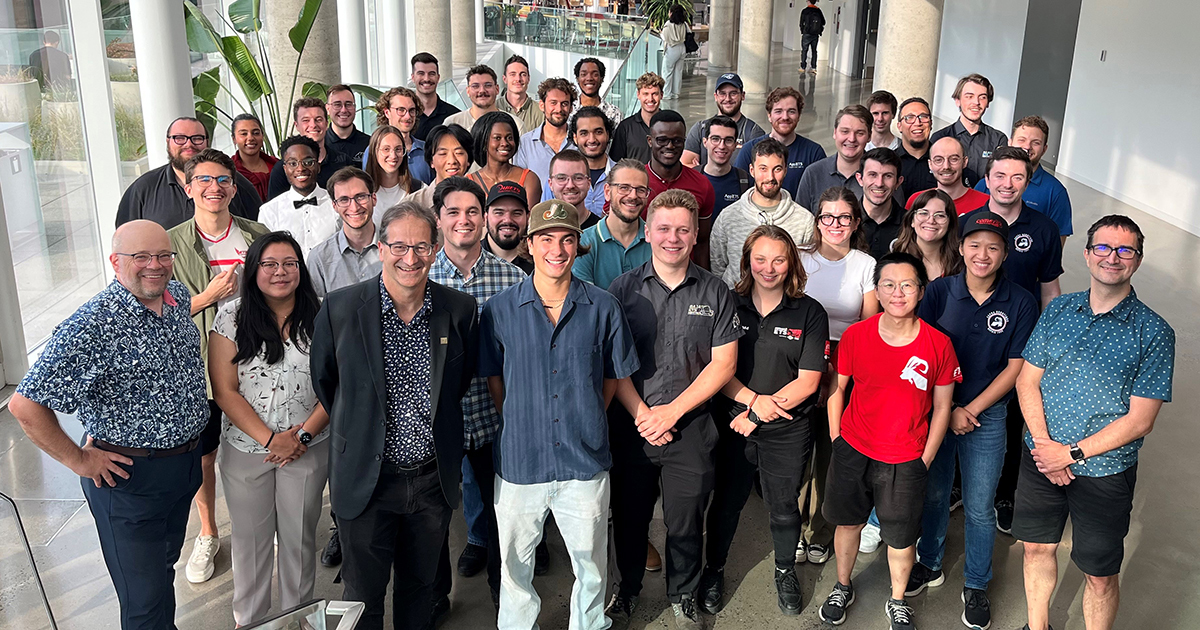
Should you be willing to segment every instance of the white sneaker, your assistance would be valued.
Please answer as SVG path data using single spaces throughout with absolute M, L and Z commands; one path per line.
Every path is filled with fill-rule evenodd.
M 865 554 L 870 554 L 877 550 L 881 542 L 881 537 L 880 528 L 871 524 L 867 524 L 862 530 L 860 540 L 859 552 Z
M 814 67 L 809 70 L 809 73 L 815 76 L 817 73 L 817 69 Z
M 195 539 L 193 550 L 186 567 L 185 574 L 188 581 L 195 584 L 202 583 L 211 578 L 215 571 L 215 557 L 220 547 L 219 537 L 201 535 Z
M 808 559 L 808 549 L 806 541 L 802 538 L 799 539 L 795 556 L 796 563 L 805 563 Z

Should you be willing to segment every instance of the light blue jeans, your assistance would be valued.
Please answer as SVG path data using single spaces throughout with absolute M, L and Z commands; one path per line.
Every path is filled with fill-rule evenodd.
M 521 484 L 508 483 L 496 475 L 495 505 L 501 554 L 501 577 L 500 606 L 497 624 L 499 630 L 536 630 L 541 600 L 533 586 L 535 548 L 543 536 L 543 527 L 548 514 L 553 513 L 569 555 L 575 580 L 571 595 L 569 630 L 606 630 L 612 623 L 604 614 L 604 599 L 607 575 L 607 524 L 610 496 L 609 473 L 605 470 L 590 480 Z
M 934 571 L 942 568 L 949 517 L 950 494 L 955 474 L 956 457 L 962 476 L 963 503 L 965 516 L 965 584 L 967 588 L 985 590 L 992 578 L 992 562 L 996 523 L 993 504 L 1006 450 L 1006 426 L 1007 402 L 995 404 L 978 416 L 981 426 L 966 434 L 960 436 L 948 431 L 929 471 L 922 521 L 922 535 L 917 546 L 919 562 Z

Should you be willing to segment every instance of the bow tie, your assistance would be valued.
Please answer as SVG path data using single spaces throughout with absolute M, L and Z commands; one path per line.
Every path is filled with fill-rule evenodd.
M 295 200 L 293 201 L 295 209 L 299 209 L 305 205 L 317 206 L 318 204 L 317 198 L 314 196 L 309 198 L 301 200 Z

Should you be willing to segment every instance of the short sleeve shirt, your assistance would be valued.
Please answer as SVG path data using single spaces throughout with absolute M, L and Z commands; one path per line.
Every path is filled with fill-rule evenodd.
M 878 331 L 881 314 L 848 327 L 838 347 L 837 371 L 840 375 L 849 376 L 854 380 L 849 402 L 841 418 L 841 436 L 856 450 L 877 461 L 894 464 L 912 461 L 922 456 L 926 444 L 935 387 L 961 382 L 961 372 L 950 338 L 923 322 L 916 338 L 904 347 L 893 347 L 885 342 Z
M 626 158 L 630 158 L 646 164 L 651 158 L 651 151 L 648 143 L 649 127 L 643 119 L 641 111 L 640 110 L 625 118 L 615 129 L 609 155 L 614 162 Z
M 1069 195 L 1064 185 L 1040 165 L 1034 171 L 1026 189 L 1022 195 L 1022 201 L 1028 206 L 1046 215 L 1058 225 L 1061 237 L 1073 234 L 1072 211 Z M 985 179 L 980 179 L 974 189 L 988 195 L 989 190 Z
M 650 204 L 659 194 L 671 189 L 680 189 L 692 193 L 695 197 L 700 209 L 699 219 L 708 219 L 712 218 L 715 201 L 715 192 L 707 177 L 697 170 L 682 165 L 680 173 L 675 179 L 668 181 L 661 178 L 651 167 L 647 165 L 646 170 L 648 175 L 650 192 L 642 217 L 644 219 Z
M 875 260 L 869 254 L 853 248 L 846 256 L 837 261 L 830 261 L 816 252 L 801 252 L 801 263 L 809 277 L 805 289 L 807 294 L 820 302 L 829 317 L 829 333 L 831 341 L 838 341 L 846 329 L 861 318 L 865 294 L 875 290 L 874 279 Z
M 1024 205 L 1016 220 L 1009 225 L 1009 249 L 1003 267 L 1009 278 L 1040 300 L 1041 291 L 1040 284 L 1053 281 L 1063 273 L 1062 262 L 1062 243 L 1058 228 L 1048 217 Z M 988 209 L 987 204 L 964 215 L 959 218 L 960 232 L 974 214 Z
M 703 146 L 704 132 L 712 117 L 694 123 L 688 133 L 685 140 L 685 150 L 698 154 L 700 168 L 708 163 L 707 149 Z M 748 141 L 767 135 L 763 128 L 743 113 L 736 122 L 737 127 L 736 134 L 736 148 L 740 150 Z
M 881 222 L 877 222 L 864 212 L 864 217 L 862 223 L 862 229 L 866 238 L 870 254 L 877 260 L 890 252 L 895 241 L 898 237 L 902 226 L 902 220 L 904 213 L 893 198 L 890 214 Z
M 1069 445 L 1095 434 L 1129 412 L 1131 396 L 1171 402 L 1175 351 L 1175 332 L 1168 323 L 1137 298 L 1133 290 L 1110 312 L 1097 314 L 1091 310 L 1088 291 L 1062 295 L 1051 302 L 1042 314 L 1026 346 L 1024 356 L 1029 363 L 1044 370 L 1040 385 L 1047 426 L 1051 439 Z M 1073 464 L 1070 468 L 1075 475 L 1098 477 L 1116 474 L 1136 464 L 1143 437 L 1113 450 L 1087 458 L 1083 464 Z M 1032 437 L 1026 432 L 1025 441 L 1028 448 L 1033 448 Z
M 792 144 L 787 146 L 788 158 L 787 171 L 783 183 L 783 188 L 791 194 L 796 201 L 815 214 L 815 209 L 798 196 L 802 179 L 808 168 L 826 158 L 826 152 L 819 144 L 798 134 Z M 751 157 L 754 146 L 765 139 L 767 134 L 753 139 L 749 139 L 738 153 L 734 163 L 735 167 L 750 172 L 752 161 Z M 814 201 L 824 191 L 823 187 L 809 203 Z
M 638 218 L 638 232 L 627 248 L 613 237 L 607 226 L 607 220 L 601 220 L 596 224 L 584 230 L 580 242 L 591 249 L 588 253 L 576 259 L 572 267 L 573 276 L 606 290 L 617 277 L 651 260 L 651 247 L 644 237 L 645 222 Z
M 797 377 L 801 369 L 823 373 L 827 365 L 829 347 L 828 320 L 824 308 L 813 298 L 805 295 L 799 298 L 785 297 L 778 306 L 764 317 L 760 315 L 751 297 L 738 295 L 736 299 L 738 316 L 744 335 L 738 340 L 738 361 L 735 375 L 742 384 L 760 395 L 773 395 Z M 816 391 L 810 396 L 791 409 L 794 421 L 807 419 L 815 406 L 818 395 Z M 744 406 L 738 404 L 738 413 L 744 410 Z
M 816 215 L 819 210 L 817 203 L 822 193 L 830 187 L 839 186 L 848 188 L 861 199 L 863 191 L 854 174 L 848 177 L 841 174 L 837 167 L 837 153 L 814 163 L 805 169 L 794 198 L 796 202 L 800 204 Z
M 739 200 L 743 192 L 754 184 L 748 173 L 740 169 L 732 168 L 723 176 L 713 176 L 701 170 L 714 189 L 714 206 L 712 216 L 714 222 L 724 208 Z M 746 187 L 742 188 L 745 181 Z
M 979 129 L 974 135 L 967 131 L 960 118 L 952 124 L 934 133 L 929 140 L 930 145 L 945 137 L 953 137 L 959 140 L 962 145 L 967 159 L 967 167 L 975 173 L 983 172 L 989 159 L 996 148 L 1006 146 L 1009 142 L 1006 134 L 981 121 Z M 971 180 L 967 185 L 974 186 L 975 181 Z

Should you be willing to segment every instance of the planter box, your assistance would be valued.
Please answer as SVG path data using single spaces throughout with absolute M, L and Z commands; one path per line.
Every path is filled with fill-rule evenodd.
M 41 95 L 39 84 L 34 80 L 17 83 L 0 83 L 0 118 L 5 122 L 30 122 L 35 112 L 40 111 Z
M 110 76 L 116 74 L 127 74 L 131 73 L 136 63 L 136 58 L 107 58 L 107 65 Z
M 110 84 L 112 92 L 114 106 L 119 107 L 123 106 L 134 111 L 141 112 L 140 91 L 140 83 L 136 82 L 119 82 L 115 81 Z

